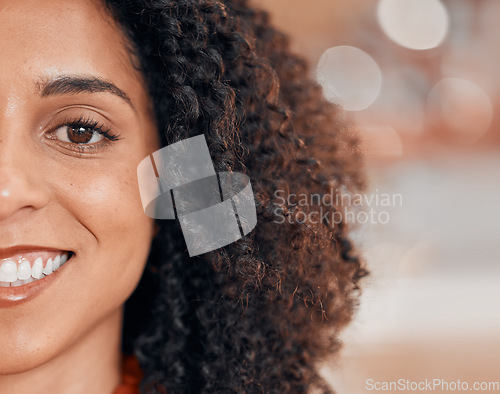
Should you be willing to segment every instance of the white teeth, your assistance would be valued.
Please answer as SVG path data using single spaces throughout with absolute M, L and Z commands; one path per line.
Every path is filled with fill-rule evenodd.
M 52 274 L 53 270 L 53 263 L 52 258 L 49 258 L 45 266 L 42 271 L 44 273 L 42 274 L 48 275 Z
M 66 263 L 68 259 L 68 254 L 64 253 L 55 257 L 54 259 L 49 258 L 44 268 L 43 261 L 41 257 L 36 258 L 32 267 L 29 261 L 22 258 L 17 263 L 13 260 L 6 260 L 0 263 L 0 287 L 15 287 L 24 285 L 43 278 L 48 275 L 52 274 L 56 270 Z
M 31 277 L 31 269 L 30 262 L 25 260 L 18 266 L 17 271 L 17 276 L 19 280 L 25 280 Z
M 54 260 L 53 261 L 52 267 L 53 271 L 57 270 L 60 266 L 60 256 L 56 256 Z
M 40 279 L 42 276 L 43 265 L 43 261 L 39 256 L 35 261 L 31 270 L 31 276 L 35 279 Z
M 3 262 L 0 267 L 0 281 L 7 282 L 13 282 L 17 280 L 17 264 L 13 261 L 9 260 L 4 262 Z
M 25 280 L 21 280 L 21 281 L 23 285 L 29 283 L 34 282 L 32 281 L 36 280 L 31 277 Z

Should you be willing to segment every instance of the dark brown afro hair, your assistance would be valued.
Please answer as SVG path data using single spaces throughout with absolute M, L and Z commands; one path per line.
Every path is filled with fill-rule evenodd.
M 246 0 L 211 1 L 197 0 L 107 0 L 107 7 L 129 40 L 131 53 L 144 77 L 153 103 L 158 131 L 164 145 L 203 133 L 208 143 L 215 170 L 243 172 L 250 177 L 256 201 L 258 222 L 256 228 L 240 241 L 204 255 L 189 258 L 178 222 L 158 221 L 159 229 L 141 282 L 125 307 L 123 351 L 137 355 L 145 375 L 140 390 L 152 393 L 299 393 L 316 389 L 322 392 L 332 392 L 317 371 L 317 363 L 334 354 L 339 349 L 338 332 L 351 318 L 359 292 L 358 281 L 367 273 L 350 243 L 346 224 L 314 223 L 302 219 L 315 207 L 295 206 L 276 197 L 302 193 L 323 195 L 347 190 L 353 192 L 363 187 L 358 142 L 352 128 L 343 121 L 340 109 L 324 100 L 319 86 L 311 80 L 306 62 L 290 52 L 286 37 L 271 26 L 267 14 L 249 6 Z

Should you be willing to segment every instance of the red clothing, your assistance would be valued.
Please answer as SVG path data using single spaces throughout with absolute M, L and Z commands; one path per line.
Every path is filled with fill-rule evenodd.
M 139 385 L 143 377 L 143 372 L 141 369 L 137 359 L 135 356 L 128 355 L 123 357 L 122 372 L 122 381 L 120 385 L 116 388 L 113 394 L 140 394 Z

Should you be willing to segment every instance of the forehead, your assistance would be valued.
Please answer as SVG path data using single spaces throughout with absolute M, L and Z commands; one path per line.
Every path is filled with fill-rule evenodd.
M 35 83 L 40 79 L 66 73 L 75 74 L 90 74 L 109 79 L 126 88 L 134 90 L 140 79 L 131 63 L 130 53 L 127 49 L 125 38 L 113 19 L 109 16 L 100 2 L 91 0 L 20 0 L 10 1 L 0 0 L 0 82 L 0 86 L 11 88 L 15 90 L 26 89 L 29 81 Z

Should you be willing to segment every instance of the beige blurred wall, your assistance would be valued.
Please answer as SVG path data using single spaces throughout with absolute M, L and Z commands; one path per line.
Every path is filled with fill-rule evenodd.
M 360 17 L 373 7 L 373 0 L 313 0 L 309 1 L 289 0 L 253 0 L 253 4 L 270 12 L 274 24 L 283 31 L 288 33 L 292 39 L 291 43 L 294 50 L 308 58 L 313 65 L 318 61 L 323 51 L 334 45 L 339 45 L 345 33 L 351 30 L 353 25 L 359 23 Z

